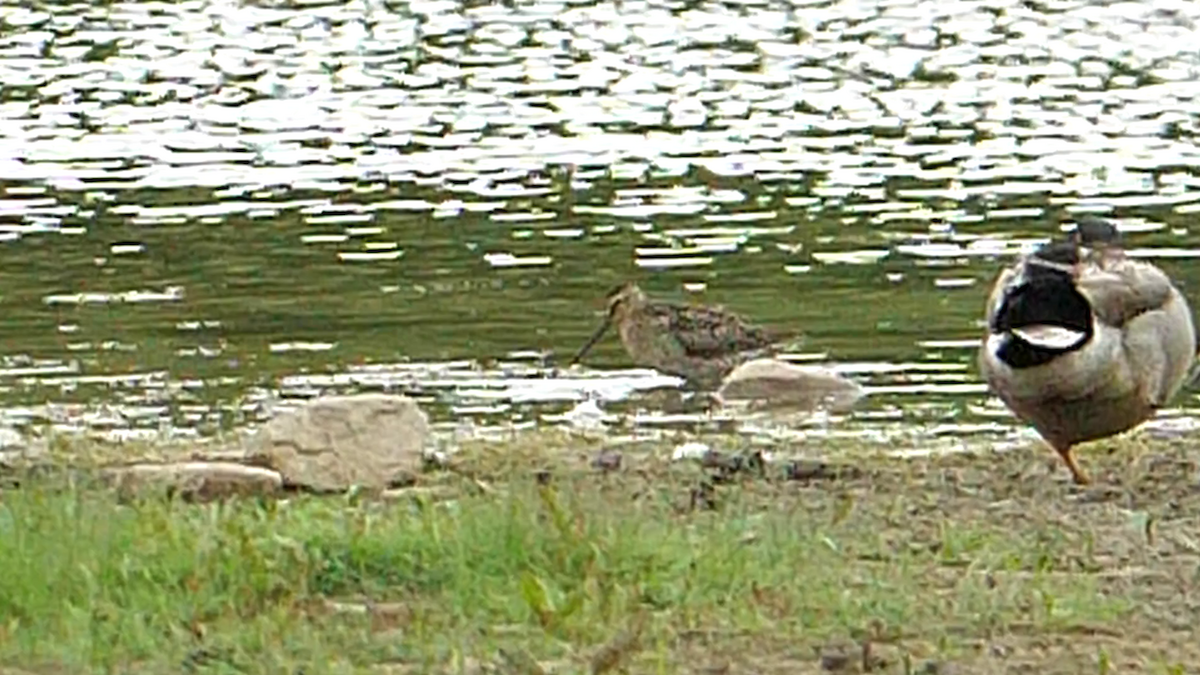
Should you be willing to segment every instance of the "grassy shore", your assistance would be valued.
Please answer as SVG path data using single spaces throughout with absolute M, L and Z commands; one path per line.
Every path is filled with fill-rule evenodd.
M 925 673 L 1182 673 L 1200 662 L 1192 589 L 1200 564 L 1200 491 L 1186 445 L 1135 439 L 1098 444 L 1082 459 L 1101 487 L 1083 491 L 1064 483 L 1065 472 L 1039 447 L 1016 453 L 907 460 L 863 459 L 841 471 L 803 467 L 788 479 L 782 466 L 734 472 L 669 461 L 669 447 L 627 451 L 617 471 L 592 466 L 597 443 L 541 432 L 503 444 L 465 448 L 451 470 L 431 473 L 400 499 L 295 496 L 283 502 L 243 501 L 204 505 L 158 500 L 123 503 L 102 489 L 47 476 L 0 495 L 0 673 L 663 673 L 785 673 L 852 672 Z

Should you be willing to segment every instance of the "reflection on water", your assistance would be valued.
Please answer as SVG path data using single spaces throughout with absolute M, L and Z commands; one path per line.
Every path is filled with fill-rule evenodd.
M 0 422 L 145 434 L 198 434 L 254 422 L 299 398 L 349 389 L 401 391 L 421 397 L 443 429 L 570 423 L 560 416 L 583 400 L 647 429 L 670 419 L 644 392 L 676 380 L 630 367 L 614 338 L 597 346 L 585 369 L 562 368 L 596 323 L 605 290 L 631 277 L 656 294 L 729 305 L 762 323 L 805 329 L 807 352 L 794 359 L 827 363 L 865 385 L 869 396 L 849 418 L 785 426 L 792 440 L 839 434 L 926 447 L 970 437 L 1023 439 L 1004 410 L 986 396 L 973 364 L 983 297 L 1001 259 L 1045 239 L 1078 212 L 1118 217 L 1135 255 L 1158 258 L 1197 302 L 1196 237 L 1187 226 L 1200 208 L 1195 27 L 1200 11 L 1195 3 L 981 0 L 935 3 L 854 0 L 795 4 L 768 0 L 708 2 L 367 2 L 23 4 L 0 16 L 0 307 Z M 1178 408 L 1156 423 L 1165 433 L 1191 426 Z

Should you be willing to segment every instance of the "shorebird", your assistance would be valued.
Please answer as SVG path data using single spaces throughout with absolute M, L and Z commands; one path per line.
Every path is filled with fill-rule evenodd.
M 626 352 L 636 364 L 685 379 L 689 387 L 704 390 L 713 390 L 732 369 L 746 361 L 769 352 L 779 341 L 795 337 L 795 333 L 779 331 L 751 324 L 739 315 L 719 307 L 670 303 L 651 299 L 634 282 L 627 282 L 610 291 L 606 297 L 608 311 L 604 321 L 574 356 L 570 365 L 578 363 L 614 323 Z
M 1177 393 L 1184 383 L 1196 354 L 1196 334 L 1188 302 L 1163 271 L 1151 263 L 1126 258 L 1115 225 L 1097 218 L 1084 218 L 1068 240 L 1048 243 L 1001 272 L 986 304 L 988 331 L 978 357 L 981 371 L 990 388 L 1021 421 L 1031 424 L 1064 461 L 1076 484 L 1089 483 L 1070 453 L 1074 445 L 1119 434 L 1149 419 Z

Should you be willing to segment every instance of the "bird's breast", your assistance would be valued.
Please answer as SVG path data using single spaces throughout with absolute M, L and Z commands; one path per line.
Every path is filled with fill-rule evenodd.
M 990 333 L 984 342 L 980 361 L 982 371 L 990 386 L 1004 397 L 1016 400 L 1039 399 L 1076 399 L 1088 397 L 1103 389 L 1116 398 L 1134 388 L 1128 364 L 1123 356 L 1122 337 L 1118 329 L 1094 321 L 1092 338 L 1081 348 L 1062 353 L 1048 362 L 1028 368 L 1013 368 L 1000 357 L 1017 337 L 1009 333 Z

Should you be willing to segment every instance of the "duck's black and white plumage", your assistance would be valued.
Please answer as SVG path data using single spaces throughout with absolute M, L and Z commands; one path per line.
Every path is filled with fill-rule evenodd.
M 1196 354 L 1196 334 L 1189 303 L 1162 270 L 1150 263 L 1127 258 L 1119 245 L 1117 228 L 1105 220 L 1084 218 L 1068 240 L 1048 243 L 1001 272 L 988 299 L 986 311 L 988 329 L 979 357 L 981 371 L 990 388 L 1018 418 L 1032 425 L 1064 460 L 1077 484 L 1089 482 L 1070 454 L 1073 445 L 1121 433 L 1145 421 L 1170 400 L 1183 385 Z

